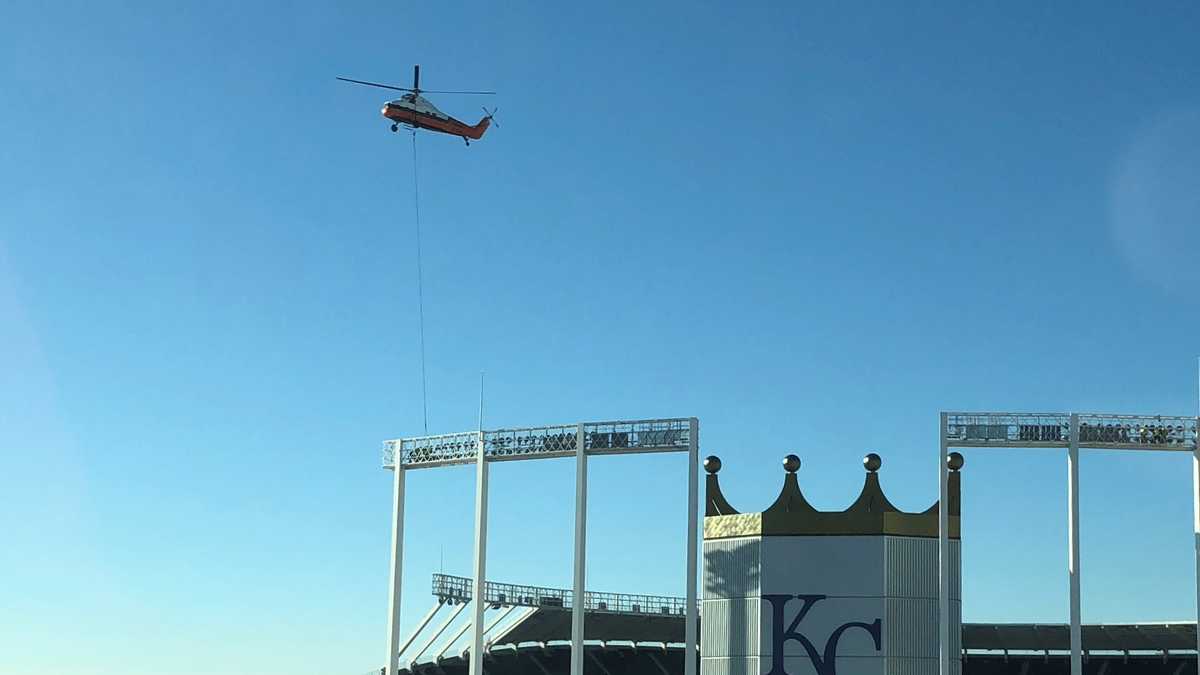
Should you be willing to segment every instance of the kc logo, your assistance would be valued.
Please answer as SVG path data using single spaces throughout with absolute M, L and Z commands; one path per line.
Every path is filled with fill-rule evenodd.
M 881 650 L 881 618 L 876 618 L 872 623 L 858 622 L 848 622 L 836 628 L 826 642 L 823 651 L 819 652 L 808 637 L 797 631 L 799 625 L 817 603 L 828 598 L 823 595 L 776 595 L 763 595 L 762 599 L 769 601 L 772 605 L 773 627 L 772 667 L 767 675 L 789 675 L 784 668 L 784 645 L 789 640 L 795 640 L 803 646 L 818 675 L 836 675 L 836 659 L 837 647 L 843 633 L 851 628 L 859 628 L 868 632 L 873 639 L 876 652 Z M 786 605 L 792 598 L 799 598 L 803 603 L 794 619 L 784 629 L 784 614 Z

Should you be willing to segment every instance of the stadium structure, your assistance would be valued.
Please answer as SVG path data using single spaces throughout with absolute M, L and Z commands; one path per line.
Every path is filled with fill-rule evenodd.
M 1196 444 L 1197 418 L 1067 414 L 943 413 L 940 418 L 939 498 L 924 512 L 902 512 L 889 502 L 880 484 L 881 457 L 871 452 L 864 459 L 864 487 L 845 511 L 822 512 L 808 503 L 799 484 L 800 457 L 785 456 L 783 484 L 773 502 L 760 512 L 740 512 L 724 498 L 719 484 L 720 458 L 707 457 L 702 526 L 699 522 L 698 421 L 694 418 L 593 423 L 457 434 L 387 442 L 383 464 L 395 472 L 393 547 L 387 664 L 375 672 L 387 675 L 861 675 L 1122 675 L 1126 673 L 1196 675 L 1199 655 L 1196 623 L 1081 624 L 1078 612 L 1078 457 L 1080 448 L 1184 451 L 1192 453 L 1195 483 L 1200 486 L 1200 452 Z M 951 447 L 1066 448 L 1068 485 L 1070 621 L 1062 624 L 983 624 L 961 622 L 960 511 L 964 457 Z M 689 552 L 682 555 L 689 593 L 683 598 L 583 591 L 587 458 L 596 455 L 672 451 L 689 452 Z M 575 586 L 571 589 L 485 582 L 487 466 L 492 461 L 568 456 L 577 458 Z M 403 484 L 407 469 L 468 463 L 477 466 L 475 577 L 433 575 L 433 606 L 406 636 L 399 633 L 400 570 L 403 546 Z M 1200 490 L 1195 485 L 1197 553 L 1200 561 Z M 703 574 L 697 576 L 698 533 L 703 532 Z
M 587 672 L 602 675 L 678 675 L 683 672 L 683 598 L 588 592 L 586 596 L 588 637 L 584 644 Z M 488 624 L 484 661 L 485 672 L 496 675 L 556 675 L 569 672 L 571 590 L 487 582 L 488 608 L 497 614 Z M 1088 648 L 1084 671 L 1090 675 L 1141 673 L 1149 675 L 1182 675 L 1195 672 L 1195 624 L 1100 624 L 1083 626 L 1084 641 Z M 962 624 L 963 670 L 969 675 L 1013 675 L 1064 674 L 1069 672 L 1069 640 L 1067 624 L 966 624 Z M 469 622 L 450 630 L 455 616 L 470 603 L 470 578 L 433 575 L 434 603 L 424 629 L 413 635 L 401 656 L 403 675 L 468 675 L 469 655 L 465 649 L 454 649 L 469 628 Z

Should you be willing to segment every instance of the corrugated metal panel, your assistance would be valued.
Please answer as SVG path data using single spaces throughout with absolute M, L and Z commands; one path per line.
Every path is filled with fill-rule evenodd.
M 704 598 L 733 598 L 756 597 L 760 596 L 761 550 L 761 537 L 706 541 L 703 546 L 704 564 Z
M 888 536 L 886 546 L 885 592 L 889 597 L 938 598 L 938 541 L 930 538 Z M 951 599 L 960 598 L 960 542 L 950 541 L 950 577 Z
M 887 658 L 885 671 L 887 675 L 936 675 L 939 671 L 939 658 Z
M 759 659 L 755 657 L 723 658 L 702 658 L 700 665 L 700 675 L 760 675 Z
M 950 550 L 950 579 L 951 599 L 961 601 L 961 547 L 960 542 L 951 541 L 949 546 Z
M 746 656 L 756 656 L 760 654 L 760 599 L 732 599 L 730 600 L 705 600 L 702 607 L 701 636 L 701 655 L 705 657 Z
M 923 599 L 901 598 L 888 600 L 884 627 L 884 652 L 889 657 L 924 658 L 938 658 L 938 603 L 936 599 Z M 952 654 L 961 654 L 961 601 L 950 601 L 950 650 Z
M 937 576 L 938 565 L 937 540 L 915 537 L 902 537 L 886 536 L 885 591 L 889 597 L 936 598 L 938 589 Z
M 953 655 L 958 655 L 962 653 L 962 641 L 961 643 L 962 632 L 961 628 L 962 622 L 962 602 L 952 600 L 950 603 L 950 653 Z M 961 664 L 959 659 L 953 659 L 952 668 L 952 674 L 960 671 Z
M 938 604 L 936 599 L 920 599 L 904 598 L 886 600 L 886 615 L 883 628 L 884 636 L 884 652 L 887 657 L 938 658 Z

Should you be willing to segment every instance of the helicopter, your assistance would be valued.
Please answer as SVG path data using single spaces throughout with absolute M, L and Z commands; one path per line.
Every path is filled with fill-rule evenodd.
M 484 106 L 484 116 L 476 125 L 470 125 L 443 113 L 420 94 L 424 93 L 450 94 L 493 95 L 497 92 L 485 91 L 437 91 L 423 90 L 419 87 L 420 65 L 414 65 L 413 86 L 410 88 L 340 77 L 335 78 L 346 82 L 387 89 L 408 92 L 398 99 L 386 102 L 381 111 L 382 115 L 391 121 L 391 132 L 397 132 L 401 126 L 414 130 L 421 129 L 461 137 L 469 147 L 471 140 L 479 140 L 489 127 L 494 124 L 493 118 L 498 109 L 489 110 Z

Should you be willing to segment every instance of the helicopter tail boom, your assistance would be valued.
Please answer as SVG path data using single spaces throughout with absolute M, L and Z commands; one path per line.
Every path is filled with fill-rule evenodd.
M 491 116 L 485 116 L 475 126 L 468 127 L 468 131 L 465 135 L 473 140 L 477 140 L 482 137 L 491 124 Z

